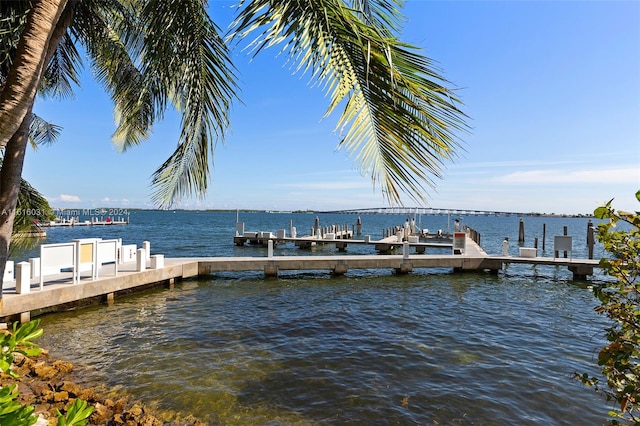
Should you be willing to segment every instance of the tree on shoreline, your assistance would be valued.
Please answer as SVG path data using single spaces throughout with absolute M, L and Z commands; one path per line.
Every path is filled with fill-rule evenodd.
M 455 132 L 467 130 L 460 102 L 428 58 L 422 56 L 416 48 L 400 41 L 397 36 L 401 28 L 401 0 L 321 0 L 300 2 L 287 0 L 239 0 L 238 14 L 225 41 L 207 11 L 205 0 L 18 0 L 0 3 L 0 140 L 5 157 L 0 172 L 0 210 L 12 212 L 15 208 L 32 109 L 38 90 L 69 94 L 82 61 L 78 48 L 84 49 L 96 77 L 113 98 L 117 121 L 113 141 L 122 151 L 147 139 L 153 126 L 171 105 L 182 115 L 181 132 L 176 149 L 152 175 L 153 202 L 164 208 L 188 195 L 204 196 L 208 187 L 209 169 L 217 142 L 224 143 L 231 103 L 238 99 L 235 70 L 230 61 L 230 46 L 257 32 L 257 39 L 251 44 L 256 54 L 266 48 L 278 45 L 300 73 L 307 71 L 328 91 L 330 102 L 326 115 L 341 107 L 338 127 L 346 130 L 338 145 L 353 156 L 362 173 L 369 176 L 390 204 L 402 204 L 401 193 L 422 202 L 435 177 L 440 177 L 443 164 L 453 158 L 459 145 Z M 0 215 L 0 278 L 8 255 L 13 215 Z
M 592 386 L 606 396 L 607 400 L 616 403 L 618 409 L 610 411 L 613 425 L 620 424 L 619 419 L 626 423 L 640 424 L 640 338 L 640 210 L 634 213 L 613 209 L 611 200 L 605 205 L 596 209 L 594 213 L 595 218 L 607 220 L 598 225 L 597 237 L 610 257 L 601 259 L 600 264 L 604 272 L 616 280 L 596 288 L 594 292 L 601 304 L 594 309 L 600 314 L 604 315 L 612 321 L 612 325 L 605 330 L 609 344 L 601 349 L 598 355 L 598 364 L 608 386 L 601 385 L 599 379 L 585 374 L 575 374 L 585 385 Z M 640 189 L 636 194 L 636 198 L 640 203 Z M 625 223 L 629 229 L 617 226 Z

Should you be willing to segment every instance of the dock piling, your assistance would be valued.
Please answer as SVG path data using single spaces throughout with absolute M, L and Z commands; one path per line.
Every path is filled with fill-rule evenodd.
M 30 291 L 31 270 L 31 266 L 29 262 L 18 262 L 16 270 L 16 294 L 22 294 L 29 293 Z
M 137 272 L 141 272 L 145 271 L 146 267 L 146 256 L 145 249 L 141 248 L 137 250 L 136 255 L 136 270 Z
M 589 259 L 593 259 L 594 253 L 595 237 L 594 239 L 594 229 L 592 220 L 588 220 L 587 230 L 587 234 L 586 241 L 588 249 L 588 257 Z

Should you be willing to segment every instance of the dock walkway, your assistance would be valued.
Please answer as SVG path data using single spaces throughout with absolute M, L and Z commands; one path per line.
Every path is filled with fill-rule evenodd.
M 117 274 L 109 275 L 110 267 L 112 271 L 115 265 L 104 265 L 104 272 L 97 278 L 81 276 L 79 281 L 74 285 L 71 272 L 49 277 L 41 290 L 39 278 L 31 279 L 29 290 L 18 293 L 14 284 L 6 283 L 0 303 L 0 318 L 6 319 L 19 317 L 21 321 L 26 321 L 33 315 L 68 309 L 75 306 L 114 301 L 115 295 L 161 285 L 173 285 L 175 281 L 224 272 L 258 271 L 264 273 L 265 277 L 277 277 L 280 271 L 294 271 L 325 270 L 336 275 L 346 274 L 349 270 L 366 269 L 392 270 L 400 275 L 420 268 L 451 268 L 455 271 L 489 271 L 497 273 L 505 264 L 518 263 L 567 267 L 573 274 L 574 278 L 587 278 L 599 264 L 599 260 L 537 257 L 489 256 L 471 238 L 466 237 L 464 254 L 409 254 L 407 242 L 402 254 L 272 256 L 256 257 L 213 257 L 191 258 L 168 258 L 156 266 L 148 259 L 143 267 L 135 262 L 119 264 Z
M 236 246 L 243 246 L 246 244 L 266 246 L 271 242 L 274 247 L 280 246 L 290 243 L 302 249 L 307 249 L 314 246 L 321 245 L 334 245 L 339 251 L 344 252 L 349 245 L 362 246 L 373 246 L 378 253 L 389 253 L 403 246 L 403 241 L 399 240 L 397 236 L 392 236 L 384 238 L 380 240 L 360 239 L 353 239 L 351 236 L 347 237 L 334 237 L 330 238 L 313 236 L 295 237 L 279 237 L 272 235 L 258 235 L 262 233 L 255 233 L 256 237 L 244 235 L 240 236 L 235 236 L 233 240 Z M 452 248 L 451 238 L 444 237 L 442 238 L 431 237 L 431 241 L 419 241 L 416 236 L 416 241 L 408 243 L 410 248 L 417 254 L 424 254 L 427 248 Z

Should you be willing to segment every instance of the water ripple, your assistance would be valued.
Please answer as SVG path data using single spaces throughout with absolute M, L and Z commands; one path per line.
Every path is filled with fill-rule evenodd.
M 551 279 L 534 281 L 513 276 L 488 276 L 481 274 L 425 275 L 415 276 L 342 277 L 333 279 L 302 277 L 266 281 L 249 278 L 201 280 L 120 300 L 115 305 L 45 317 L 43 345 L 59 356 L 87 365 L 97 378 L 124 386 L 141 399 L 156 403 L 163 409 L 189 412 L 209 422 L 230 425 L 409 424 L 573 424 L 577 418 L 583 423 L 598 424 L 606 422 L 606 405 L 596 394 L 570 379 L 573 371 L 593 371 L 593 353 L 601 343 L 602 320 L 593 312 L 594 298 L 587 290 Z

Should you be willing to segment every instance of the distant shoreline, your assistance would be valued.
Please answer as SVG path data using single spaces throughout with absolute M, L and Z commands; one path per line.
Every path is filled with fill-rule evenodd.
M 450 215 L 455 216 L 491 216 L 502 217 L 507 216 L 529 217 L 574 218 L 595 218 L 593 214 L 575 214 L 553 213 L 525 212 L 503 212 L 499 211 L 491 212 L 487 212 L 479 210 L 451 209 L 447 209 L 451 212 L 438 212 L 420 213 L 420 210 L 430 209 L 428 208 L 400 208 L 398 212 L 387 211 L 391 208 L 379 207 L 381 208 L 372 208 L 328 211 L 322 210 L 284 210 L 262 209 L 187 209 L 183 208 L 167 209 L 139 208 L 117 208 L 120 214 L 124 215 L 139 211 L 193 212 L 246 213 L 283 214 L 341 214 L 374 215 L 414 215 L 416 211 L 423 215 L 444 216 Z M 72 211 L 81 212 L 86 210 L 95 211 L 111 211 L 116 210 L 116 208 L 106 208 L 89 209 L 75 208 L 53 208 L 54 211 L 74 212 Z M 444 209 L 433 209 L 436 210 L 446 210 Z

